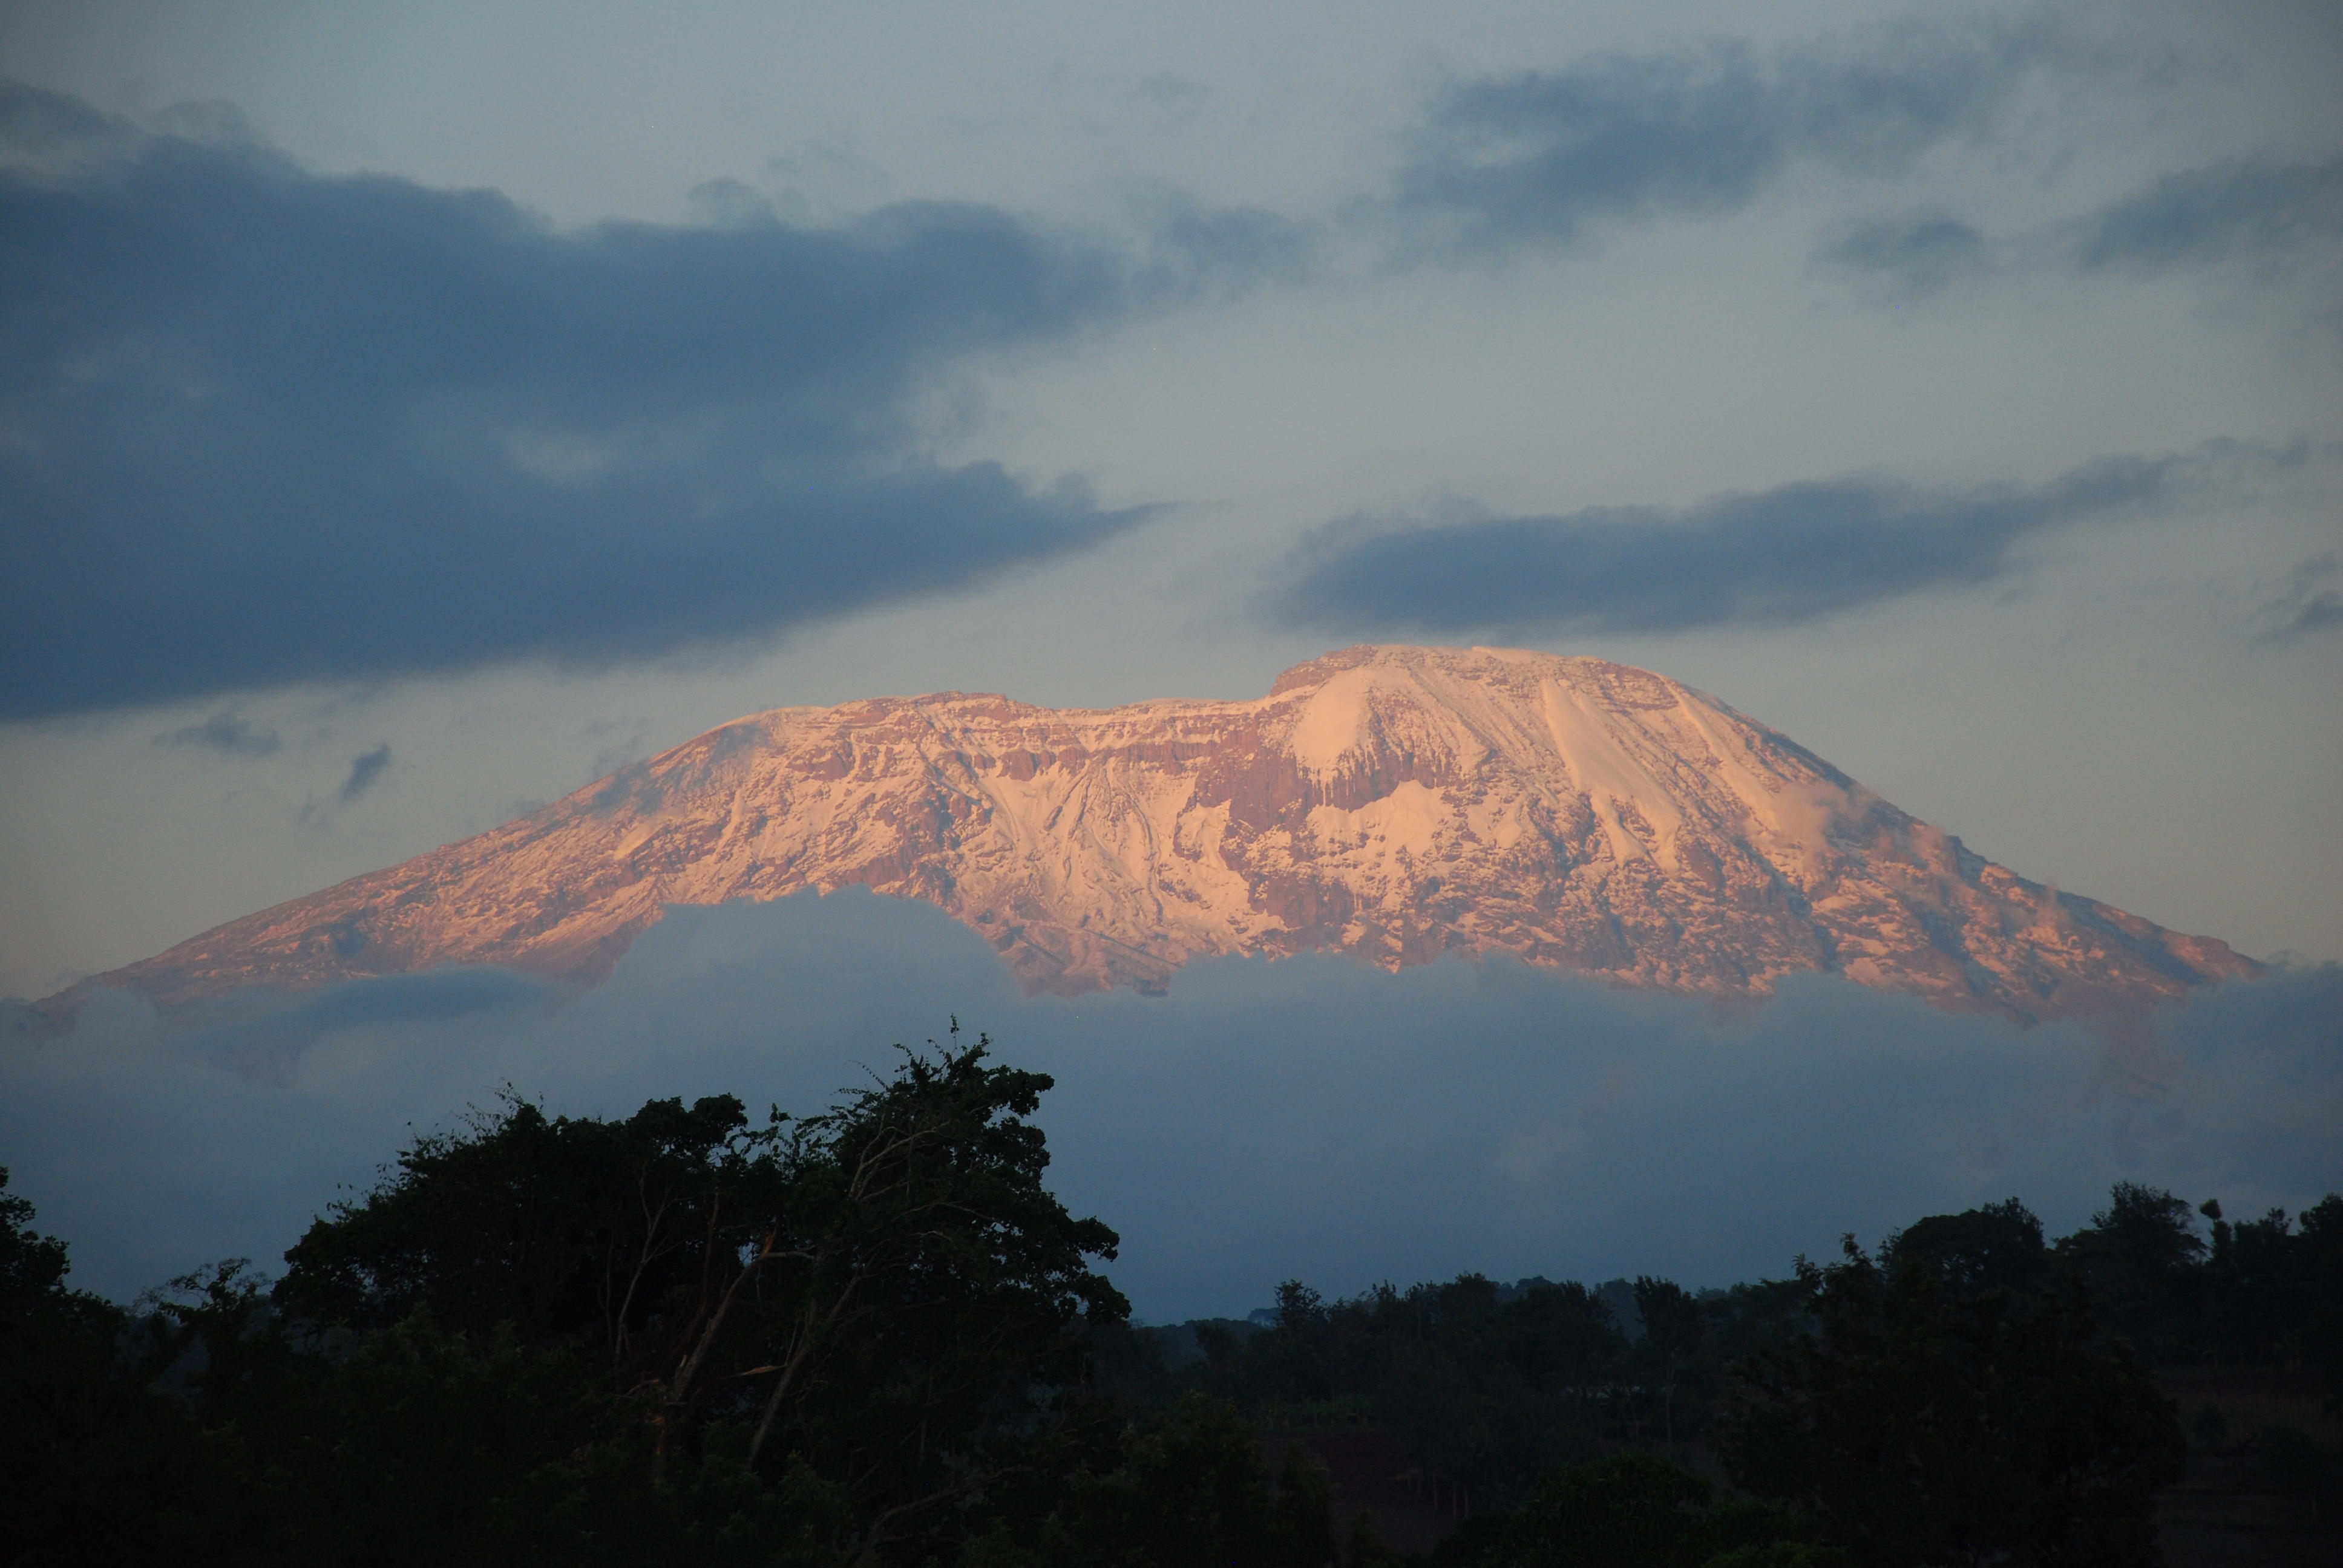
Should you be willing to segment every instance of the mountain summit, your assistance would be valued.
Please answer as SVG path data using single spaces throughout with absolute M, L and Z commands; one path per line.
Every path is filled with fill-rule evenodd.
M 1371 646 L 1340 651 L 1290 670 L 1256 701 L 1154 700 L 1103 710 L 1058 710 L 961 692 L 770 710 L 723 726 L 492 831 L 219 927 L 85 985 L 131 990 L 170 1012 L 248 988 L 289 990 L 448 964 L 498 965 L 573 986 L 598 983 L 663 909 L 854 886 L 932 901 L 984 935 L 1030 988 L 1073 994 L 1127 984 L 1157 991 L 1193 957 L 1344 949 L 1392 969 L 1452 953 L 1506 952 L 1632 985 L 1724 997 L 1768 993 L 1783 977 L 1814 970 L 2023 1022 L 2067 1018 L 2124 1031 L 2198 984 L 2259 971 L 2219 940 L 2177 934 L 2105 905 L 2026 880 L 1895 808 L 1781 735 L 1675 680 L 1599 659 L 1509 650 Z M 71 991 L 44 1005 L 54 1017 L 71 1012 Z

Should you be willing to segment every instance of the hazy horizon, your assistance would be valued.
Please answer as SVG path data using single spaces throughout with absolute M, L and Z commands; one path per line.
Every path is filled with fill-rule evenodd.
M 1795 978 L 1766 1004 L 1721 1018 L 1707 1000 L 1620 989 L 1509 960 L 1446 960 L 1391 974 L 1343 955 L 1198 961 L 1162 995 L 1022 996 L 982 939 L 928 905 L 852 890 L 674 912 L 641 937 L 609 984 L 566 1000 L 520 977 L 463 970 L 357 982 L 198 1029 L 168 1029 L 118 993 L 102 993 L 71 1037 L 17 1050 L 0 1131 L 18 1191 L 75 1249 L 76 1280 L 125 1297 L 220 1256 L 250 1255 L 266 1268 L 333 1199 L 365 1188 L 417 1131 L 453 1129 L 507 1087 L 558 1113 L 626 1116 L 648 1098 L 738 1093 L 760 1122 L 768 1105 L 807 1115 L 892 1064 L 892 1046 L 989 1032 L 1000 1060 L 1056 1076 L 1038 1119 L 1051 1139 L 1052 1190 L 1123 1233 L 1112 1276 L 1147 1322 L 1243 1313 L 1290 1276 L 1334 1294 L 1466 1272 L 1594 1281 L 1650 1272 L 1700 1286 L 1786 1275 L 1794 1254 L 1827 1257 L 1848 1231 L 1867 1243 L 1925 1215 L 2018 1196 L 2056 1232 L 2083 1225 L 2117 1180 L 2146 1181 L 2244 1213 L 2305 1207 L 2343 1182 L 2331 1122 L 2343 976 L 2332 966 L 2214 989 L 2161 1020 L 2158 1042 L 2181 1068 L 2167 1097 L 2139 1101 L 2104 1076 L 2102 1042 L 2066 1025 L 2021 1030 L 1820 976 Z

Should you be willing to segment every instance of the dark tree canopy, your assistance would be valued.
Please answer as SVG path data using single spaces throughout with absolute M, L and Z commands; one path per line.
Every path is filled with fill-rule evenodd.
M 621 1355 L 656 1312 L 699 1283 L 724 1249 L 739 1247 L 783 1190 L 770 1133 L 751 1134 L 741 1101 L 729 1096 L 700 1100 L 687 1110 L 679 1100 L 654 1101 L 623 1121 L 550 1117 L 518 1098 L 473 1119 L 462 1133 L 425 1135 L 398 1156 L 395 1173 L 362 1200 L 339 1204 L 289 1251 L 278 1300 L 293 1312 L 352 1325 L 392 1323 L 422 1310 L 449 1330 L 481 1332 L 508 1325 L 522 1340 L 591 1335 Z
M 2088 1226 L 2054 1242 L 2017 1200 L 1918 1220 L 1880 1245 L 1779 1280 L 1696 1292 L 1654 1276 L 1601 1285 L 1461 1277 L 1335 1300 L 1290 1279 L 1269 1313 L 1143 1331 L 1098 1268 L 1118 1239 L 1051 1194 L 1037 1109 L 1051 1080 L 1001 1064 L 954 1035 L 814 1115 L 752 1118 L 736 1097 L 652 1101 L 624 1119 L 553 1116 L 517 1096 L 403 1151 L 372 1191 L 330 1208 L 291 1249 L 275 1286 L 238 1260 L 185 1276 L 126 1309 L 68 1287 L 65 1251 L 0 1177 L 0 1472 L 30 1504 L 11 1519 L 11 1552 L 34 1565 L 186 1556 L 243 1564 L 753 1564 L 796 1568 L 1375 1568 L 1399 1562 L 1353 1509 L 1336 1432 L 1446 1531 L 1438 1568 L 1885 1568 L 1953 1563 L 2119 1564 L 2148 1562 L 2152 1501 L 2178 1471 L 2180 1432 L 2151 1364 L 2278 1366 L 2343 1398 L 2343 1197 L 2245 1221 L 2126 1183 Z M 2318 1492 L 2335 1468 L 2312 1433 L 2273 1425 L 2248 1450 L 2276 1488 Z
M 1882 1248 L 1893 1266 L 1914 1266 L 1929 1271 L 1949 1296 L 1966 1301 L 1987 1292 L 2023 1292 L 2037 1290 L 2046 1281 L 2050 1261 L 2040 1221 L 2016 1198 L 1955 1214 L 1926 1217 L 1890 1238 Z
M 1874 1260 L 1848 1240 L 1836 1265 L 1801 1264 L 1797 1282 L 1815 1328 L 1737 1364 L 1726 1392 L 1718 1442 L 1731 1475 L 1749 1491 L 1809 1510 L 1864 1563 L 1883 1565 L 1996 1560 L 2146 1564 L 2153 1560 L 2150 1511 L 2156 1491 L 2178 1478 L 2184 1449 L 2175 1412 L 2124 1342 L 2104 1332 L 2075 1282 L 2036 1292 L 1979 1285 L 1979 1260 L 2001 1259 L 2032 1218 L 2012 1205 L 1951 1217 Z M 1931 1239 L 1982 1238 L 1981 1252 L 1931 1244 Z
M 1086 1260 L 1113 1255 L 1117 1237 L 1099 1221 L 1071 1217 L 1041 1183 L 1049 1155 L 1031 1116 L 1051 1080 L 992 1063 L 982 1040 L 932 1055 L 907 1052 L 894 1078 L 857 1091 L 824 1115 L 751 1128 L 737 1098 L 654 1101 L 623 1121 L 551 1117 L 515 1101 L 457 1135 L 419 1139 L 377 1191 L 322 1218 L 292 1251 L 278 1298 L 295 1315 L 361 1327 L 424 1318 L 444 1332 L 497 1337 L 608 1364 L 610 1394 L 639 1408 L 654 1436 L 652 1474 L 728 1444 L 768 1480 L 800 1466 L 824 1481 L 874 1540 L 920 1537 L 932 1522 L 1031 1463 L 1068 1405 L 1048 1392 L 1081 1383 L 1087 1329 L 1121 1322 L 1128 1304 Z

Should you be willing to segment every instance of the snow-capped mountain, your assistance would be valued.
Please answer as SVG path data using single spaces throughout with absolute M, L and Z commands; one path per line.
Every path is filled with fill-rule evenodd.
M 1357 647 L 1292 668 L 1255 701 L 1154 700 L 1103 710 L 1052 710 L 991 695 L 950 693 L 767 711 L 721 727 L 501 828 L 222 926 L 85 985 L 129 989 L 172 1012 L 247 988 L 287 990 L 451 964 L 498 965 L 576 986 L 599 982 L 664 908 L 858 886 L 932 901 L 983 934 L 1029 987 L 1063 992 L 1165 986 L 1191 958 L 1341 948 L 1391 968 L 1453 953 L 1505 952 L 1634 985 L 1726 997 L 1765 994 L 1785 976 L 1813 970 L 2020 1021 L 2071 1018 L 2123 1030 L 2200 983 L 2258 971 L 2231 949 L 2020 878 L 1878 798 L 1784 737 L 1675 680 L 1603 660 L 1509 650 Z M 43 1005 L 54 1018 L 70 1014 L 78 988 Z

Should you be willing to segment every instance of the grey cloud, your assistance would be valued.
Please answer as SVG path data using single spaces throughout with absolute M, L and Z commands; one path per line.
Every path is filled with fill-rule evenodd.
M 2304 1204 L 2343 1183 L 2333 1089 L 2343 1070 L 2343 976 L 2330 967 L 2208 991 L 2158 1027 L 2177 1075 L 2164 1099 L 2137 1101 L 2107 1091 L 2095 1045 L 2059 1028 L 2022 1033 L 1816 977 L 1731 1023 L 1695 1000 L 1631 993 L 1509 961 L 1436 963 L 1391 975 L 1346 958 L 1192 964 L 1162 997 L 1022 998 L 982 940 L 930 907 L 855 892 L 679 911 L 645 935 L 607 988 L 548 1010 L 528 983 L 478 971 L 364 982 L 194 1031 L 169 1031 L 116 996 L 95 998 L 70 1042 L 0 1049 L 0 1145 L 45 1226 L 72 1241 L 78 1282 L 124 1295 L 217 1255 L 276 1256 L 342 1182 L 365 1181 L 416 1127 L 444 1126 L 508 1083 L 559 1111 L 623 1113 L 650 1096 L 729 1092 L 803 1112 L 889 1060 L 889 1042 L 940 1036 L 949 1014 L 993 1034 L 1003 1058 L 1057 1076 L 1043 1106 L 1054 1185 L 1078 1212 L 1097 1212 L 1126 1238 L 1115 1275 L 1149 1320 L 1245 1310 L 1296 1273 L 1332 1292 L 1471 1270 L 1591 1279 L 1652 1271 L 1702 1284 L 1784 1272 L 1793 1254 L 2016 1192 L 2059 1229 L 2082 1222 L 2117 1177 L 2155 1182 L 2249 1210 Z
M 2281 590 L 2258 607 L 2257 641 L 2276 644 L 2290 643 L 2308 636 L 2343 631 L 2343 552 L 2329 549 L 2299 563 L 2290 571 Z
M 101 162 L 119 155 L 138 139 L 132 126 L 69 95 L 28 89 L 6 80 L 0 80 L 0 169 L 15 176 L 54 179 L 77 173 L 86 173 Z
M 726 177 L 702 182 L 687 192 L 687 204 L 708 226 L 722 228 L 780 220 L 781 211 L 772 196 L 735 178 Z
M 200 747 L 229 756 L 251 759 L 268 757 L 281 749 L 282 740 L 274 726 L 256 724 L 231 711 L 220 711 L 210 716 L 198 724 L 184 727 L 157 737 L 156 744 L 177 748 Z
M 1875 296 L 1897 301 L 1929 297 L 1956 282 L 2048 274 L 2087 275 L 2114 272 L 2143 276 L 2245 259 L 2269 265 L 2316 245 L 2343 237 L 2343 159 L 2315 163 L 2260 157 L 2225 160 L 2168 174 L 2134 193 L 2084 214 L 1993 237 L 1960 218 L 1865 219 L 1848 225 L 1815 249 L 1814 266 L 1846 276 Z
M 1583 246 L 1605 226 L 1667 216 L 1717 216 L 1741 211 L 1800 167 L 1866 177 L 1912 176 L 1935 150 L 1986 139 L 2029 79 L 2052 73 L 2066 85 L 2113 73 L 2157 83 L 2167 68 L 2036 24 L 2024 27 L 1912 27 L 1769 55 L 1731 41 L 1676 53 L 1598 56 L 1553 70 L 1459 78 L 1440 90 L 1404 139 L 1406 152 L 1388 190 L 1355 208 L 1353 217 L 1398 227 L 1402 257 L 1413 262 L 1504 256 L 1523 248 Z M 2041 270 L 2158 272 L 2244 256 L 2275 257 L 2343 236 L 2343 161 L 2258 154 L 2175 171 L 2107 206 L 1997 237 L 1954 214 L 1860 218 L 1841 226 L 1815 248 L 1815 266 L 1856 279 L 1885 300 L 1925 299 L 1958 281 Z
M 1265 283 L 1324 279 L 1330 230 L 1309 219 L 1142 191 L 1136 242 L 1110 245 L 973 204 L 902 202 L 837 222 L 783 221 L 808 206 L 722 180 L 696 192 L 703 226 L 617 224 L 557 233 L 493 192 L 438 192 L 385 176 L 317 177 L 254 145 L 218 114 L 187 118 L 182 135 L 145 132 L 63 96 L 0 85 L 0 537 L 13 568 L 0 586 L 0 719 L 82 711 L 314 678 L 371 678 L 538 657 L 590 668 L 747 642 L 1086 548 L 1150 514 L 1102 508 L 1077 479 L 1043 484 L 988 463 L 940 461 L 913 412 L 936 380 L 985 353 L 1070 343 L 1140 314 L 1217 303 Z M 1800 160 L 1859 171 L 1895 170 L 1981 126 L 2030 69 L 2072 53 L 2052 31 L 1913 35 L 1872 47 L 1760 57 L 1745 48 L 1590 61 L 1549 73 L 1453 83 L 1435 99 L 1374 219 L 1453 259 L 1523 243 L 1572 243 L 1610 220 L 1737 209 Z M 2092 241 L 2103 260 L 2205 253 L 2215 228 L 2272 236 L 2329 221 L 2276 217 L 2280 196 L 2332 205 L 2333 169 L 2231 168 L 2231 197 L 2183 180 Z M 1850 228 L 1818 260 L 1913 298 L 1991 261 L 1989 244 L 1956 217 Z M 1992 518 L 1935 570 L 1992 574 Z M 782 175 L 855 162 L 819 148 Z M 1792 592 L 1779 616 L 1832 600 Z
M 1880 296 L 1895 300 L 1928 298 L 1943 292 L 1956 280 L 1983 274 L 1989 266 L 1987 241 L 1982 232 L 1964 220 L 1942 216 L 1916 219 L 1866 220 L 1849 225 L 1815 252 L 1815 266 L 1855 276 Z
M 1398 228 L 1397 250 L 1406 262 L 1503 256 L 1524 248 L 1583 246 L 1605 226 L 1667 216 L 1719 216 L 1741 211 L 1799 167 L 1866 177 L 1912 176 L 1936 149 L 1986 139 L 2030 77 L 2053 73 L 2067 84 L 2115 72 L 2159 82 L 2167 68 L 2038 25 L 2014 28 L 1904 28 L 1843 46 L 1816 45 L 1768 57 L 1737 42 L 1668 54 L 1601 55 L 1554 70 L 1460 78 L 1442 88 L 1405 139 L 1406 154 L 1387 191 L 1356 207 L 1353 216 Z M 1926 299 L 1961 281 L 2049 271 L 2155 273 L 2247 256 L 2272 259 L 2343 236 L 2343 161 L 2259 154 L 2177 170 L 2098 208 L 1997 236 L 1953 214 L 1857 218 L 1841 225 L 1815 247 L 1814 266 L 1851 278 L 1885 302 Z
M 1135 96 L 1160 106 L 1185 106 L 1207 95 L 1207 89 L 1196 83 L 1170 71 L 1157 70 L 1141 78 L 1132 89 Z
M 2224 161 L 2164 176 L 2146 189 L 2094 215 L 2076 252 L 2077 264 L 2086 271 L 2112 268 L 2146 272 L 2217 261 L 2242 253 L 2267 256 L 2290 251 L 2314 242 L 2343 237 L 2343 158 L 2310 164 L 2256 157 Z
M 1733 623 L 1795 623 L 1932 588 L 1974 586 L 2004 576 L 2019 540 L 2066 523 L 2162 499 L 2195 464 L 2234 460 L 2227 444 L 2197 459 L 2113 457 L 2079 468 L 2044 487 L 1943 492 L 1875 479 L 1802 482 L 1759 493 L 1730 495 L 1683 510 L 1634 507 L 1589 508 L 1563 516 L 1493 517 L 1471 512 L 1433 520 L 1353 518 L 1322 528 L 1294 554 L 1270 608 L 1288 624 L 1388 632 L 1675 631 Z
M 1600 224 L 1669 214 L 1710 215 L 1736 211 L 1801 161 L 1865 175 L 1898 172 L 1950 138 L 1975 134 L 2034 65 L 2074 55 L 2055 31 L 2037 28 L 1996 33 L 1909 32 L 1849 51 L 1814 49 L 1767 60 L 1735 44 L 1674 55 L 1604 56 L 1556 71 L 1460 80 L 1441 93 L 1414 137 L 1393 201 L 1399 217 L 1431 235 L 1433 252 L 1500 253 L 1521 245 L 1575 245 Z
M 337 792 L 337 800 L 344 806 L 353 802 L 377 782 L 388 767 L 391 759 L 391 749 L 387 743 L 383 743 L 353 758 L 349 775 Z
M 299 998 L 236 997 L 216 1004 L 176 1042 L 182 1054 L 231 1070 L 243 1079 L 287 1082 L 308 1053 L 329 1040 L 369 1029 L 432 1024 L 545 1005 L 553 994 L 540 982 L 510 971 L 487 968 L 449 968 L 417 974 L 380 977 L 343 985 Z
M 1288 243 L 1266 216 L 1189 207 L 1139 256 L 973 204 L 900 203 L 828 227 L 786 224 L 738 201 L 721 226 L 616 223 L 558 233 L 491 191 L 438 192 L 387 176 L 318 177 L 246 141 L 131 133 L 70 100 L 18 87 L 0 91 L 0 126 L 19 154 L 0 174 L 0 527 L 11 568 L 0 585 L 0 719 L 62 713 L 294 680 L 425 672 L 538 656 L 591 666 L 765 637 L 811 619 L 970 583 L 991 572 L 1087 547 L 1147 514 L 1101 508 L 1077 480 L 1039 486 L 986 461 L 948 465 L 930 457 L 910 410 L 919 392 L 972 354 L 1058 341 L 1230 289 Z
M 1160 186 L 1133 188 L 1131 201 L 1151 240 L 1133 260 L 1134 276 L 1149 294 L 1201 302 L 1223 302 L 1264 283 L 1292 285 L 1312 280 L 1321 258 L 1321 232 L 1314 224 L 1257 206 L 1232 206 L 1202 202 L 1187 192 Z

